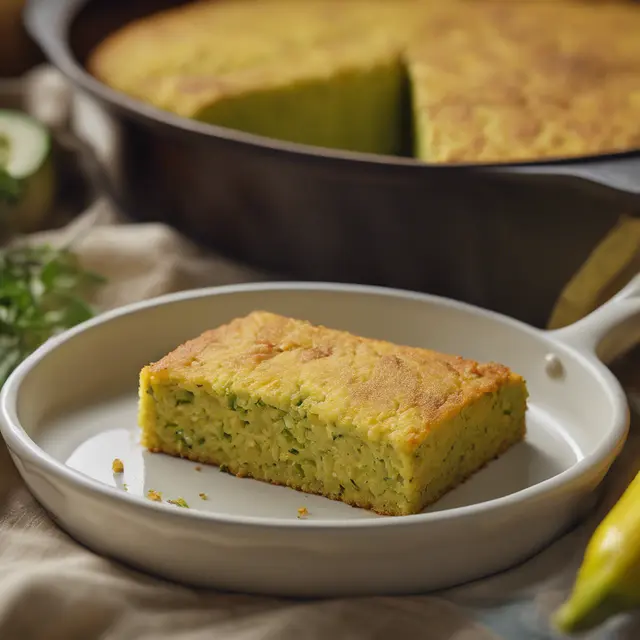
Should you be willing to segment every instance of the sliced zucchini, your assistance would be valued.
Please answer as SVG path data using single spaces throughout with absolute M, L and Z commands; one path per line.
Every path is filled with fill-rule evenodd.
M 3 223 L 13 232 L 25 233 L 39 229 L 42 223 L 53 206 L 55 198 L 55 178 L 51 136 L 47 128 L 33 118 L 20 111 L 0 110 L 0 214 Z

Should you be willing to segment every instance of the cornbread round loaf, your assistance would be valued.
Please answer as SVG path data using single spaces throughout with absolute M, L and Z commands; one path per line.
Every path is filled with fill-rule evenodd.
M 385 154 L 412 154 L 430 163 L 501 162 L 617 152 L 640 147 L 640 8 L 633 3 L 616 2 L 465 0 L 246 0 L 202 0 L 135 21 L 105 39 L 89 59 L 89 71 L 109 86 L 178 115 L 274 138 L 315 145 Z

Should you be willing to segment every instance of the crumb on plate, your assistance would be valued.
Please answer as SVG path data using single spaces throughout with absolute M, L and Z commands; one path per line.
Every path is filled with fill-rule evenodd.
M 114 473 L 120 474 L 124 472 L 124 465 L 122 461 L 118 458 L 115 458 L 112 463 L 112 469 Z
M 200 472 L 202 469 L 203 468 L 199 465 L 198 465 L 196 466 L 195 467 L 195 471 Z
M 123 483 L 123 489 L 124 491 L 128 491 L 128 485 L 125 483 Z
M 185 500 L 180 497 L 174 500 L 168 500 L 167 502 L 170 504 L 184 508 L 189 508 L 189 506 Z
M 304 507 L 300 507 L 302 508 L 298 508 L 297 513 L 298 511 L 298 516 L 297 516 L 299 519 L 307 517 L 309 515 L 309 511 Z
M 162 501 L 162 493 L 151 489 L 149 489 L 147 493 L 147 498 L 153 501 Z
M 203 500 L 208 500 L 208 495 L 206 493 L 202 492 L 200 494 L 199 492 L 199 497 Z

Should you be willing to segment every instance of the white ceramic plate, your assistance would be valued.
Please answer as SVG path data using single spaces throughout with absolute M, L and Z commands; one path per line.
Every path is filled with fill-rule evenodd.
M 315 596 L 415 592 L 445 587 L 501 570 L 529 556 L 572 524 L 586 506 L 624 441 L 629 424 L 624 392 L 594 353 L 600 343 L 611 357 L 640 339 L 640 288 L 638 279 L 609 303 L 578 325 L 552 333 L 543 332 L 504 317 L 463 304 L 414 293 L 360 286 L 282 283 L 232 286 L 177 294 L 120 309 L 74 329 L 44 345 L 11 376 L 0 396 L 1 429 L 16 465 L 32 492 L 66 531 L 95 550 L 164 577 L 203 586 L 273 594 Z M 141 450 L 136 422 L 137 376 L 141 366 L 160 357 L 187 338 L 255 309 L 265 309 L 365 335 L 506 364 L 526 377 L 531 395 L 527 439 L 419 516 L 383 517 L 344 504 L 248 479 L 234 478 L 215 469 Z M 145 496 L 149 488 L 162 492 L 164 499 L 184 497 L 190 509 L 149 501 Z M 125 474 L 114 477 L 110 465 L 116 456 L 124 461 Z M 297 518 L 300 506 L 310 511 L 306 519 Z

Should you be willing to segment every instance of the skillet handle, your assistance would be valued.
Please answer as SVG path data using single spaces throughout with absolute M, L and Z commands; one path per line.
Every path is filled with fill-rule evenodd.
M 640 200 L 640 154 L 634 154 L 598 160 L 590 160 L 550 164 L 530 165 L 518 165 L 501 167 L 499 171 L 503 173 L 537 176 L 576 178 L 609 190 L 630 195 L 634 204 Z
M 606 303 L 574 324 L 549 332 L 550 337 L 558 341 L 571 346 L 589 355 L 596 355 L 605 365 L 632 348 L 640 342 L 640 273 L 635 275 L 629 283 Z

